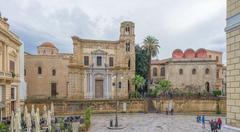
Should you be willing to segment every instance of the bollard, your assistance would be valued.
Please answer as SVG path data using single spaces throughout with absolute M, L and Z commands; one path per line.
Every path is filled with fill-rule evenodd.
M 113 120 L 111 118 L 110 123 L 110 127 L 113 127 Z

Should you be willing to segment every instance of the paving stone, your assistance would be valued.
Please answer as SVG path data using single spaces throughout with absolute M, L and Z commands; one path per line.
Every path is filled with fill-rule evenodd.
M 125 126 L 125 128 L 120 130 L 110 130 L 107 128 L 111 119 L 113 119 L 113 125 L 115 122 L 115 115 L 113 114 L 108 114 L 94 115 L 92 119 L 92 124 L 90 130 L 90 132 L 115 132 L 113 131 L 122 132 L 210 132 L 210 126 L 207 120 L 206 122 L 206 127 L 204 130 L 201 125 L 201 124 L 197 123 L 196 120 L 196 116 L 186 115 L 173 115 L 173 116 L 161 114 L 148 114 L 138 113 L 134 113 L 132 114 L 119 114 L 119 124 Z M 206 120 L 216 119 L 216 117 L 212 116 L 206 116 L 205 118 Z M 221 130 L 218 132 L 233 132 L 235 131 L 229 130 Z M 224 124 L 225 124 L 225 117 L 221 117 Z

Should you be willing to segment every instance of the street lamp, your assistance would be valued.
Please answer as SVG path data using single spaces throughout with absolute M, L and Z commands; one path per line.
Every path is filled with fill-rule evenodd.
M 118 73 L 116 73 L 113 77 L 113 81 L 115 78 L 115 98 L 116 104 L 115 119 L 115 126 L 116 128 L 119 127 L 118 122 L 118 93 L 117 95 L 118 91 L 118 88 L 121 88 L 121 84 L 122 86 L 121 82 L 119 82 L 117 81 L 118 75 Z M 122 75 L 120 79 L 121 79 L 122 81 L 123 77 Z

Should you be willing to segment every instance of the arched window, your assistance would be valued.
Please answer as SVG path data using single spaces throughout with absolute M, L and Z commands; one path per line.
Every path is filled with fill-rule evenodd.
M 42 68 L 40 67 L 38 67 L 38 74 L 42 74 Z
M 54 68 L 52 71 L 52 76 L 56 76 L 56 70 Z
M 120 81 L 118 87 L 121 88 L 122 88 L 122 83 Z
M 157 68 L 155 66 L 153 69 L 153 76 L 157 76 Z
M 128 39 L 126 42 L 126 51 L 129 52 L 130 52 L 130 41 Z
M 209 74 L 210 71 L 207 67 L 205 70 L 205 74 Z
M 196 69 L 192 69 L 192 74 L 195 75 L 196 73 Z
M 125 30 L 126 34 L 130 34 L 130 27 L 126 27 Z
M 130 70 L 131 66 L 131 60 L 129 58 L 128 65 L 128 70 Z
M 128 31 L 128 27 L 126 27 L 125 29 L 126 33 Z
M 182 75 L 183 73 L 183 69 L 179 69 L 179 75 Z
M 130 93 L 131 85 L 130 86 L 130 81 L 128 79 L 128 93 Z
M 160 74 L 161 76 L 165 76 L 165 67 L 162 67 L 161 70 Z
M 206 91 L 209 92 L 210 92 L 210 86 L 209 82 L 206 82 L 205 85 Z

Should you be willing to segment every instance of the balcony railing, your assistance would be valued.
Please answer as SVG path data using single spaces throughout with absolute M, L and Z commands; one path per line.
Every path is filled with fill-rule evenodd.
M 3 77 L 5 75 L 3 71 L 2 73 L 0 70 L 0 77 Z
M 4 72 L 0 71 L 0 77 L 5 77 L 10 78 L 14 77 L 12 75 L 12 73 L 8 72 Z

